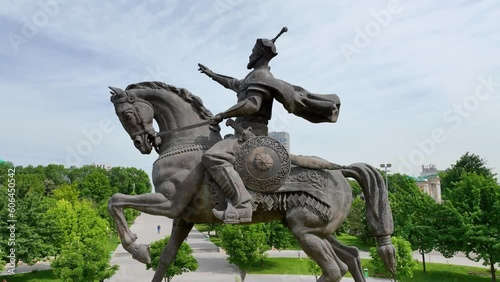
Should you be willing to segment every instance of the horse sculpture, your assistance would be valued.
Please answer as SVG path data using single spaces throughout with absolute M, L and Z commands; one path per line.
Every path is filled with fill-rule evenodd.
M 116 113 L 125 129 L 132 139 L 135 147 L 143 154 L 150 154 L 154 147 L 160 155 L 153 165 L 152 177 L 156 192 L 138 195 L 114 194 L 109 201 L 109 211 L 115 222 L 123 247 L 137 260 L 143 263 L 150 262 L 149 246 L 135 243 L 137 237 L 128 228 L 123 209 L 130 208 L 153 215 L 160 215 L 174 219 L 171 237 L 161 255 L 159 264 L 152 281 L 160 282 L 167 268 L 174 260 L 181 244 L 195 223 L 219 222 L 212 214 L 212 208 L 224 209 L 225 199 L 214 182 L 206 173 L 201 161 L 204 152 L 212 145 L 222 139 L 219 132 L 210 130 L 208 121 L 212 115 L 203 105 L 201 99 L 184 89 L 158 82 L 143 82 L 129 85 L 125 90 L 111 87 L 111 97 Z M 360 183 L 365 197 L 367 220 L 377 241 L 378 251 L 389 270 L 395 273 L 395 250 L 390 238 L 393 230 L 392 216 L 383 179 L 379 172 L 369 165 L 360 163 L 341 168 L 331 163 L 321 163 L 307 167 L 293 166 L 287 180 L 275 193 L 253 193 L 253 223 L 280 220 L 284 221 L 303 249 L 322 269 L 322 275 L 318 281 L 338 282 L 349 270 L 356 282 L 364 281 L 358 250 L 340 243 L 332 234 L 343 223 L 349 212 L 352 200 L 352 191 L 346 177 L 352 177 Z M 154 132 L 153 119 L 157 122 L 160 132 Z

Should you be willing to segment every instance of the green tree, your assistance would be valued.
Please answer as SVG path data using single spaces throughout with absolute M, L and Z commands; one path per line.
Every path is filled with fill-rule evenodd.
M 423 267 L 423 272 L 426 273 L 426 267 L 425 254 L 431 252 L 436 247 L 438 234 L 435 228 L 436 225 L 441 224 L 438 220 L 436 213 L 437 205 L 431 197 L 421 192 L 419 197 L 415 199 L 416 205 L 413 214 L 409 216 L 410 223 L 408 230 L 408 240 L 410 243 L 413 250 L 418 250 L 422 257 Z
M 365 208 L 365 203 L 360 197 L 356 197 L 353 201 L 350 212 L 347 218 L 348 225 L 347 232 L 349 234 L 355 236 L 359 238 L 365 242 L 371 242 L 372 236 L 366 221 Z
M 78 186 L 81 196 L 88 199 L 92 200 L 96 203 L 100 203 L 107 202 L 113 194 L 110 184 L 110 182 L 105 170 L 96 168 L 85 176 L 78 182 Z
M 254 224 L 252 225 L 224 225 L 221 229 L 220 233 L 221 239 L 221 245 L 228 255 L 227 260 L 239 267 L 241 280 L 244 281 L 246 276 L 246 271 L 251 267 L 263 262 L 266 256 L 265 253 L 270 248 L 267 244 L 267 235 L 265 231 L 265 224 Z
M 48 212 L 56 217 L 54 223 L 59 231 L 67 231 L 57 239 L 62 241 L 60 254 L 54 260 L 51 264 L 55 274 L 62 280 L 78 282 L 83 281 L 101 281 L 110 277 L 115 273 L 118 267 L 109 265 L 110 258 L 107 247 L 107 242 L 109 227 L 106 221 L 97 215 L 97 211 L 92 207 L 92 203 L 87 201 L 76 202 L 72 205 L 65 200 L 60 200 L 54 209 Z M 64 216 L 63 212 L 66 212 L 68 216 Z
M 417 264 L 417 262 L 412 255 L 412 251 L 410 243 L 401 237 L 393 237 L 392 240 L 397 252 L 396 255 L 397 265 L 396 269 L 397 275 L 397 279 L 406 278 L 413 278 L 413 271 Z M 386 268 L 375 247 L 370 248 L 370 257 L 372 258 L 372 262 L 371 262 L 374 267 L 376 273 L 385 275 L 387 277 L 391 277 L 390 272 Z
M 105 172 L 105 170 L 104 169 L 89 165 L 84 165 L 86 166 L 79 167 L 71 166 L 71 167 L 67 169 L 67 175 L 71 183 L 74 183 L 79 182 L 84 178 L 94 171 L 99 170 L 97 171 Z
M 358 182 L 354 180 L 348 179 L 348 181 L 351 187 L 352 191 L 352 195 L 353 199 L 359 197 L 363 196 L 363 193 L 361 187 Z
M 4 185 L 5 186 L 7 184 L 8 172 L 9 169 L 13 169 L 15 167 L 13 163 L 3 161 L 5 162 L 0 162 L 0 186 Z
M 441 205 L 439 205 L 436 211 L 436 219 L 438 219 L 433 227 L 438 235 L 436 239 L 436 249 L 445 257 L 449 258 L 454 256 L 456 252 L 461 251 L 463 242 L 462 237 L 465 231 L 465 226 L 463 218 L 450 201 L 446 201 Z
M 164 280 L 170 282 L 174 276 L 179 275 L 185 272 L 196 271 L 198 268 L 198 263 L 192 254 L 192 250 L 189 245 L 185 242 L 183 242 L 179 249 L 176 257 L 165 273 Z M 153 242 L 150 246 L 151 259 L 151 263 L 146 264 L 146 269 L 152 269 L 156 271 L 160 258 L 162 252 L 168 242 L 170 237 L 168 235 L 166 238 Z
M 151 185 L 148 174 L 142 170 L 134 168 L 114 167 L 108 172 L 111 187 L 114 192 L 119 192 L 125 194 L 133 195 L 146 193 L 151 192 Z
M 62 165 L 52 164 L 48 164 L 44 169 L 45 178 L 44 183 L 46 187 L 45 194 L 46 195 L 50 195 L 52 194 L 54 189 L 59 186 L 65 184 L 69 184 L 69 177 L 67 176 L 67 172 L 66 168 Z
M 16 173 L 13 179 L 15 180 L 15 193 L 14 191 L 15 206 L 12 214 L 15 218 L 10 218 L 7 207 L 8 195 L 6 186 L 1 186 L 0 213 L 0 217 L 4 219 L 15 219 L 16 223 L 9 223 L 5 220 L 0 221 L 0 248 L 6 250 L 15 249 L 16 259 L 16 263 L 20 260 L 28 264 L 32 264 L 40 260 L 53 253 L 53 249 L 51 245 L 47 243 L 51 232 L 48 232 L 49 225 L 43 216 L 48 208 L 54 204 L 54 200 L 43 196 L 44 192 L 43 178 L 31 173 L 25 173 L 17 174 L 24 169 L 20 166 L 16 168 Z M 15 232 L 14 232 L 16 240 L 9 242 L 10 231 L 7 227 L 14 224 Z
M 55 204 L 55 200 L 46 197 L 33 195 L 33 196 L 26 197 L 22 200 L 18 201 L 16 216 L 17 220 L 16 229 L 16 254 L 20 260 L 29 264 L 33 264 L 49 256 L 54 254 L 54 247 L 48 242 L 51 235 L 49 221 L 45 218 L 44 214 L 51 206 Z
M 278 221 L 272 221 L 265 224 L 265 230 L 267 230 L 268 240 L 267 245 L 275 248 L 279 250 L 286 249 L 296 244 L 296 240 L 295 238 L 288 228 L 284 226 L 282 222 Z
M 361 187 L 357 181 L 348 179 L 348 181 L 352 189 L 352 194 L 353 202 L 351 208 L 350 213 L 346 219 L 340 227 L 335 233 L 335 234 L 339 235 L 345 233 L 356 236 L 365 242 L 372 242 L 373 239 L 366 221 L 365 216 L 365 211 L 364 198 Z M 363 234 L 365 230 L 367 233 Z
M 206 224 L 208 231 L 208 236 L 211 236 L 211 231 L 215 231 L 215 236 L 218 236 L 218 232 L 222 227 L 222 223 L 216 222 L 212 222 L 214 223 L 208 223 Z
M 469 152 L 460 157 L 458 161 L 444 172 L 440 174 L 441 182 L 441 187 L 443 196 L 447 197 L 450 192 L 454 189 L 454 185 L 461 180 L 461 176 L 465 173 L 470 173 L 474 172 L 482 176 L 494 178 L 496 176 L 492 173 L 491 169 L 486 167 L 486 161 L 477 155 Z
M 418 250 L 422 257 L 424 274 L 426 271 L 425 254 L 433 250 L 437 244 L 437 240 L 438 235 L 435 228 L 437 218 L 435 215 L 437 208 L 437 204 L 431 197 L 420 190 L 416 184 L 414 179 L 408 176 L 400 174 L 394 174 L 389 177 L 389 186 L 391 191 L 389 197 L 393 214 L 395 229 L 394 236 L 400 236 L 409 241 L 413 250 Z
M 97 281 L 102 281 L 113 276 L 118 269 L 118 265 L 110 266 L 109 263 L 109 254 L 107 249 L 106 240 L 101 240 L 94 238 L 81 239 L 78 237 L 71 243 L 63 248 L 61 253 L 57 258 L 52 261 L 51 266 L 54 271 L 55 275 L 64 281 L 82 282 Z
M 72 203 L 64 199 L 60 199 L 62 200 L 58 200 L 54 206 L 47 210 L 45 217 L 50 223 L 51 236 L 48 240 L 55 249 L 56 255 L 59 255 L 64 246 L 68 245 L 77 237 L 77 233 L 78 225 L 77 227 L 78 217 L 77 213 L 75 210 L 73 205 L 78 203 L 76 202 Z
M 79 192 L 75 184 L 63 184 L 58 187 L 52 191 L 52 197 L 57 200 L 65 200 L 72 204 L 78 201 L 79 196 Z
M 447 197 L 460 216 L 462 224 L 461 229 L 463 233 L 461 237 L 462 244 L 460 248 L 466 255 L 470 259 L 475 261 L 484 260 L 485 265 L 490 266 L 490 270 L 493 282 L 496 281 L 495 265 L 500 261 L 500 223 L 498 220 L 498 214 L 500 203 L 500 187 L 494 178 L 490 176 L 473 172 L 468 174 L 467 172 L 462 174 L 459 181 L 454 183 L 454 187 Z
M 2 249 L 0 249 L 0 272 L 4 270 L 6 262 L 2 259 L 7 255 L 4 254 Z
M 45 167 L 44 171 L 46 178 L 46 179 L 51 180 L 54 184 L 55 186 L 59 186 L 64 184 L 68 184 L 70 180 L 68 176 L 68 172 L 66 168 L 62 165 L 52 164 L 50 164 Z
M 318 281 L 319 277 L 321 276 L 322 272 L 321 268 L 317 265 L 318 264 L 311 259 L 308 259 L 307 263 L 308 269 L 308 270 L 311 274 L 315 276 L 316 281 Z

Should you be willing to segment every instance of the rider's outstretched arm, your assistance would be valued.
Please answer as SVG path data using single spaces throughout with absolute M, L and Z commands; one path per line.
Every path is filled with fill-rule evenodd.
M 260 109 L 263 101 L 269 94 L 264 91 L 257 90 L 253 90 L 249 89 L 247 93 L 248 97 L 242 101 L 238 103 L 224 112 L 220 114 L 223 119 L 234 117 L 237 117 L 251 115 L 258 112 Z
M 199 63 L 198 65 L 199 67 L 198 71 L 199 70 L 200 72 L 205 74 L 226 88 L 230 89 L 236 92 L 239 92 L 239 88 L 241 84 L 241 81 L 232 77 L 227 76 L 215 73 L 207 67 L 202 64 Z
M 212 79 L 220 84 L 226 88 L 230 89 L 236 92 L 238 92 L 241 82 L 241 80 L 231 77 L 215 73 L 213 73 Z

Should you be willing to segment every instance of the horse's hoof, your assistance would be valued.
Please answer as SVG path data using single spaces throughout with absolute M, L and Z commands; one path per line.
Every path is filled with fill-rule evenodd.
M 141 244 L 133 244 L 129 246 L 129 253 L 131 253 L 133 258 L 138 261 L 142 263 L 147 264 L 151 263 L 150 250 L 149 245 Z

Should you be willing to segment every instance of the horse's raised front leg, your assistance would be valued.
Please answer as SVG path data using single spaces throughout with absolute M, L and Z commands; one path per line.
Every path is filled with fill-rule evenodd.
M 171 203 L 163 194 L 157 193 L 151 193 L 132 196 L 119 193 L 112 196 L 108 203 L 108 211 L 115 221 L 122 244 L 125 250 L 132 254 L 133 258 L 143 263 L 150 263 L 150 254 L 148 245 L 134 243 L 138 237 L 130 231 L 123 212 L 123 208 L 131 208 L 143 212 L 154 215 L 173 216 L 168 212 L 170 211 Z
M 159 264 L 156 271 L 154 276 L 152 282 L 161 282 L 163 278 L 166 271 L 170 265 L 175 259 L 179 249 L 184 240 L 188 235 L 195 223 L 187 222 L 181 219 L 174 219 L 173 226 L 170 238 L 160 257 Z

